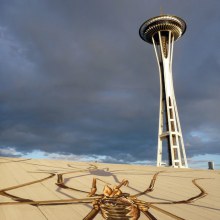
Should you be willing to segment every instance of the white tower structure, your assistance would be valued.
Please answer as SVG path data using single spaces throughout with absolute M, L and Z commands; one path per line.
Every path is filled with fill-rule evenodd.
M 159 69 L 160 81 L 160 98 L 159 121 L 158 141 L 157 162 L 157 166 L 163 166 L 162 157 L 165 143 L 167 143 L 168 157 L 168 165 L 174 167 L 188 167 L 187 162 L 184 145 L 178 112 L 176 102 L 174 91 L 173 82 L 172 71 L 173 51 L 174 41 L 183 35 L 186 29 L 186 23 L 180 18 L 175 16 L 169 15 L 159 15 L 161 16 L 154 17 L 148 20 L 141 25 L 139 32 L 141 38 L 148 43 L 153 44 L 155 51 L 158 65 Z

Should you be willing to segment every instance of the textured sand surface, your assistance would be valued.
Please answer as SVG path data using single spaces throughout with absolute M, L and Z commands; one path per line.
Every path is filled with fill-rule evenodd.
M 120 188 L 123 193 L 128 193 L 137 197 L 128 198 L 141 212 L 139 219 L 191 219 L 210 219 L 214 220 L 220 219 L 220 171 L 199 170 L 166 168 L 160 168 L 148 166 L 141 166 L 114 164 L 91 163 L 53 160 L 43 160 L 15 158 L 6 158 L 0 157 L 0 219 L 3 220 L 72 220 L 83 219 L 89 214 L 93 207 L 95 199 L 100 202 L 104 198 L 103 193 L 104 186 L 108 183 L 111 189 L 114 185 L 119 185 L 123 179 L 129 180 L 129 185 Z M 97 191 L 95 196 L 89 197 L 87 196 L 92 187 L 93 178 L 97 178 Z M 94 219 L 104 219 L 101 214 L 101 209 Z

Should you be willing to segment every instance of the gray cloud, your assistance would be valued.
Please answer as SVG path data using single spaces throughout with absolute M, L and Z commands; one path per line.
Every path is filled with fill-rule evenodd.
M 106 156 L 106 161 L 120 160 L 132 162 L 156 159 L 159 93 L 159 78 L 153 48 L 142 41 L 138 35 L 139 26 L 148 18 L 158 15 L 161 3 L 166 13 L 175 14 L 187 20 L 188 28 L 186 34 L 176 43 L 174 53 L 174 65 L 173 69 L 176 94 L 188 155 L 191 156 L 203 153 L 219 154 L 218 138 L 213 138 L 220 131 L 218 112 L 220 106 L 219 97 L 219 80 L 220 58 L 217 47 L 220 35 L 218 24 L 220 17 L 218 10 L 220 2 L 213 0 L 211 4 L 206 1 L 137 1 L 103 1 L 97 0 L 84 2 L 80 1 L 26 1 L 1 1 L 0 12 L 0 134 L 0 145 L 2 149 L 6 147 L 13 147 L 19 152 L 25 153 L 37 150 L 49 153 L 59 153 L 63 155 L 93 155 Z M 191 134 L 201 134 L 208 137 L 205 142 L 200 135 L 196 138 Z

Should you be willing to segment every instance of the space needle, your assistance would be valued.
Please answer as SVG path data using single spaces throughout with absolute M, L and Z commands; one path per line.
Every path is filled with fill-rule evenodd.
M 186 24 L 184 20 L 176 16 L 170 15 L 159 15 L 161 16 L 154 17 L 148 20 L 142 24 L 139 30 L 139 34 L 142 39 L 148 43 L 153 44 L 159 69 L 160 81 L 160 96 L 159 119 L 158 139 L 157 162 L 157 166 L 164 166 L 163 157 L 166 153 L 164 152 L 164 148 L 167 148 L 167 165 L 178 168 L 186 168 L 188 167 L 184 144 L 181 128 L 177 107 L 174 90 L 173 83 L 172 71 L 173 51 L 174 42 L 184 34 L 186 29 Z

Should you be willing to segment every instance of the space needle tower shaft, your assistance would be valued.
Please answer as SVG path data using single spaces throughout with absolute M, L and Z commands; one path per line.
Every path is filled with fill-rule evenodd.
M 140 37 L 145 41 L 151 44 L 153 44 L 159 69 L 160 83 L 160 97 L 159 118 L 158 141 L 157 162 L 157 166 L 162 166 L 163 164 L 162 157 L 164 153 L 163 149 L 166 143 L 167 151 L 167 157 L 168 165 L 174 167 L 188 167 L 187 162 L 184 145 L 181 128 L 177 107 L 174 90 L 173 83 L 172 71 L 173 53 L 174 41 L 183 35 L 186 29 L 186 25 L 184 21 L 180 18 L 175 16 L 167 15 L 163 15 L 156 17 L 152 18 L 143 23 L 139 31 Z

